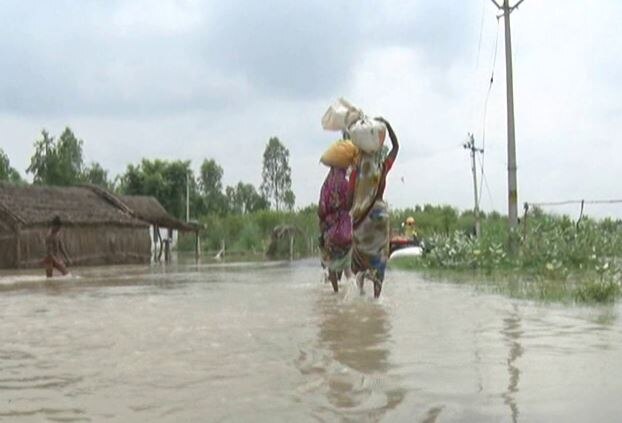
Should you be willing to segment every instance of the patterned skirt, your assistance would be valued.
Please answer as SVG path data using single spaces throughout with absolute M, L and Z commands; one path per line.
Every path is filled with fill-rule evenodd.
M 384 279 L 387 260 L 389 252 L 390 228 L 389 213 L 387 204 L 382 200 L 377 200 L 367 215 L 358 227 L 354 230 L 353 237 L 352 260 L 352 269 L 354 273 L 365 272 L 367 276 L 375 282 L 382 283 Z

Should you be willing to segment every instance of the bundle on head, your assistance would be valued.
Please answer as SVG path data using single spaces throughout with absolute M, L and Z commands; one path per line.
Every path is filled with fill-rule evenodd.
M 339 140 L 334 143 L 325 151 L 320 160 L 326 166 L 346 169 L 355 163 L 359 155 L 359 149 L 349 140 Z

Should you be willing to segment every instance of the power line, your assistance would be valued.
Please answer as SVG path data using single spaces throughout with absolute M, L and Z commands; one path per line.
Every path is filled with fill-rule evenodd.
M 548 202 L 526 202 L 525 204 L 538 207 L 543 206 L 559 206 L 575 204 L 615 204 L 622 203 L 622 199 L 615 199 L 611 200 L 568 200 Z
M 485 158 L 484 154 L 485 150 L 486 132 L 486 125 L 488 104 L 494 79 L 494 75 L 495 71 L 498 48 L 499 30 L 499 19 L 497 19 L 497 29 L 495 39 L 495 46 L 493 55 L 493 59 L 491 69 L 491 75 L 484 103 L 484 107 L 482 119 L 482 156 L 480 165 L 481 169 L 481 178 L 483 181 L 484 175 L 484 164 Z M 483 184 L 480 185 L 479 199 L 481 203 L 481 200 Z
M 480 160 L 481 169 L 482 169 L 481 177 L 483 184 L 480 184 L 480 204 L 481 202 L 481 187 L 485 184 L 486 188 L 489 198 L 490 204 L 492 209 L 496 209 L 494 203 L 493 198 L 488 182 L 486 175 L 483 170 L 483 165 Z

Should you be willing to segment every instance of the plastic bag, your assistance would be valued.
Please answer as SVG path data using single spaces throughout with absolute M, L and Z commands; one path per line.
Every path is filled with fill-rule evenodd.
M 357 120 L 363 117 L 362 111 L 351 104 L 347 100 L 340 98 L 337 102 L 330 106 L 322 118 L 322 126 L 325 130 L 340 131 L 346 130 L 349 126 Z
M 359 153 L 359 149 L 349 140 L 338 140 L 329 147 L 321 157 L 320 162 L 325 165 L 331 167 L 343 168 L 345 169 L 354 164 L 358 157 Z
M 356 121 L 348 128 L 348 132 L 353 143 L 362 150 L 367 153 L 373 153 L 377 151 L 382 147 L 386 134 L 386 126 L 381 122 L 364 117 Z

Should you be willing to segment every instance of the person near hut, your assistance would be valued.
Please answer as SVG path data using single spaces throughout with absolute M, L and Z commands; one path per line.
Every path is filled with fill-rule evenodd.
M 383 118 L 375 118 L 385 125 L 393 147 L 385 158 L 382 149 L 375 153 L 368 153 L 362 150 L 358 164 L 351 177 L 351 184 L 354 190 L 353 205 L 351 211 L 353 225 L 352 270 L 356 277 L 357 283 L 362 295 L 364 292 L 364 282 L 365 278 L 372 280 L 374 287 L 374 297 L 378 298 L 381 293 L 389 251 L 390 230 L 388 205 L 383 198 L 386 182 L 386 178 L 393 165 L 399 150 L 398 140 L 391 125 Z
M 51 223 L 50 229 L 45 239 L 46 245 L 46 256 L 43 261 L 45 266 L 46 276 L 49 278 L 53 276 L 54 269 L 57 269 L 62 275 L 66 275 L 69 273 L 65 265 L 70 263 L 70 260 L 61 238 L 62 221 L 59 216 L 55 216 Z
M 350 140 L 340 140 L 331 146 L 322 157 L 321 162 L 330 168 L 321 189 L 319 203 L 318 212 L 320 231 L 320 245 L 323 267 L 328 270 L 328 279 L 332 285 L 334 292 L 338 293 L 338 282 L 344 273 L 349 274 L 351 263 L 352 231 L 352 223 L 350 212 L 353 197 L 347 177 L 347 170 L 353 165 L 359 151 Z

